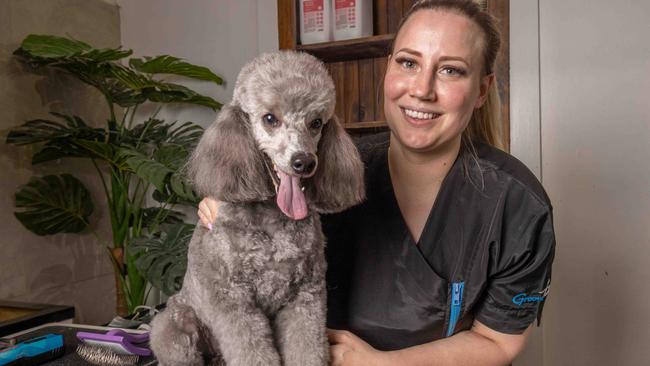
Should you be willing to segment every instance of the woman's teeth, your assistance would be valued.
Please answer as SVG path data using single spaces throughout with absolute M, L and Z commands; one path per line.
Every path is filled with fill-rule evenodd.
M 440 114 L 434 113 L 428 113 L 416 111 L 404 108 L 404 111 L 406 115 L 412 118 L 425 120 L 432 119 L 436 118 L 440 116 Z

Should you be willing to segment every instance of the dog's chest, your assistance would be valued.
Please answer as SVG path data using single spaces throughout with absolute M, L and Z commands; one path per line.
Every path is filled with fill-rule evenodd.
M 246 281 L 252 284 L 259 304 L 271 308 L 281 305 L 290 300 L 291 296 L 304 281 L 310 281 L 314 275 L 313 270 L 318 261 L 322 260 L 322 246 L 318 245 L 314 229 L 305 226 L 304 230 L 281 230 L 273 233 L 259 232 L 252 235 L 252 244 L 249 250 L 249 254 L 242 259 L 242 275 L 248 277 Z
M 230 275 L 230 281 L 244 285 L 252 290 L 256 303 L 270 313 L 274 312 L 291 300 L 303 284 L 324 276 L 324 245 L 318 217 L 309 217 L 300 221 L 285 220 L 277 221 L 239 221 L 235 223 L 231 222 L 222 228 L 214 228 L 218 232 L 229 232 L 228 239 L 224 238 L 220 252 Z

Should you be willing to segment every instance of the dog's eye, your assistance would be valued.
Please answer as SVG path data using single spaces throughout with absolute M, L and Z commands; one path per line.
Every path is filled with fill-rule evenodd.
M 274 127 L 278 127 L 280 125 L 280 121 L 272 114 L 268 113 L 263 116 L 263 121 L 270 126 Z
M 309 127 L 312 129 L 317 129 L 321 128 L 323 124 L 321 119 L 316 119 L 312 121 L 311 120 Z

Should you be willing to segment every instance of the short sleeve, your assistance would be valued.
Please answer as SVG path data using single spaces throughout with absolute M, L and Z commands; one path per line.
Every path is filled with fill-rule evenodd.
M 500 228 L 500 238 L 494 242 L 490 248 L 490 266 L 487 286 L 475 310 L 475 319 L 496 331 L 511 334 L 521 334 L 536 319 L 540 322 L 543 306 L 549 292 L 552 264 L 555 248 L 555 238 L 550 205 L 541 208 L 539 201 L 524 199 L 518 203 L 516 209 L 510 211 L 510 216 L 504 218 Z

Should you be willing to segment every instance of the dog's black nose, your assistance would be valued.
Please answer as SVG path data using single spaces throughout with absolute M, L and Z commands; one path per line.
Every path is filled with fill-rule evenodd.
M 301 153 L 295 153 L 292 157 L 292 167 L 295 173 L 300 174 L 311 174 L 316 167 L 317 162 L 316 158 L 313 154 Z

